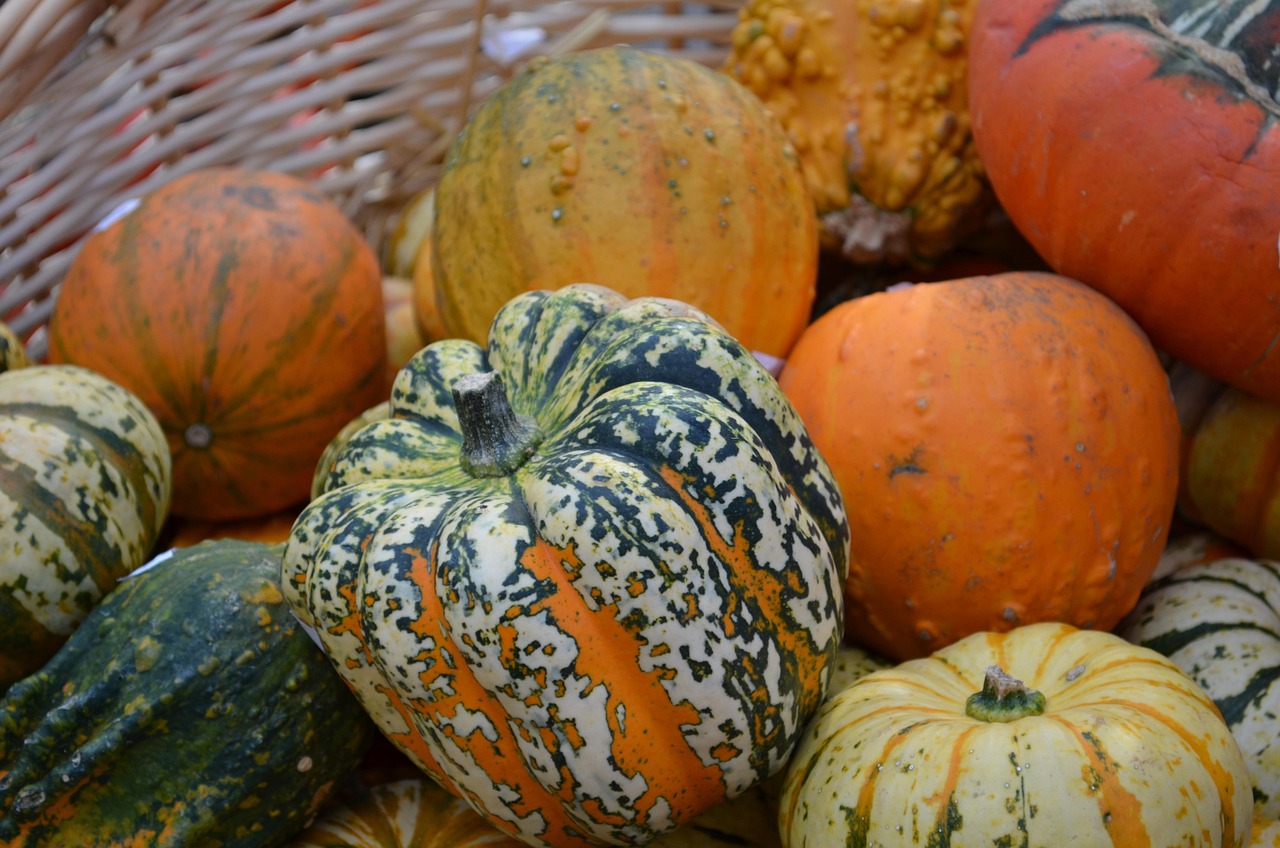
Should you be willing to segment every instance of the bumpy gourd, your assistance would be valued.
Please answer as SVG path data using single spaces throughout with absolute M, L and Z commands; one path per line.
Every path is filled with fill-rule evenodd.
M 387 417 L 356 431 L 331 463 L 320 494 L 295 523 L 282 566 L 287 597 L 386 734 L 425 770 L 459 793 L 500 828 L 536 845 L 640 844 L 777 773 L 826 688 L 841 631 L 847 523 L 836 483 L 776 382 L 751 354 L 697 309 L 655 297 L 631 300 L 598 286 L 574 285 L 514 297 L 497 316 L 486 348 L 462 339 L 429 344 L 399 373 Z
M 302 828 L 359 760 L 374 731 L 367 716 L 288 609 L 278 584 L 281 547 L 226 540 L 186 548 L 119 583 L 45 666 L 10 689 L 0 703 L 0 842 L 11 848 L 130 845 L 164 848 L 263 848 L 277 845 Z
M 758 95 L 786 128 L 797 151 L 821 219 L 822 237 L 854 260 L 866 261 L 938 258 L 981 224 L 993 201 L 972 137 L 967 106 L 967 38 L 974 3 L 942 0 L 752 0 L 743 6 L 723 69 Z

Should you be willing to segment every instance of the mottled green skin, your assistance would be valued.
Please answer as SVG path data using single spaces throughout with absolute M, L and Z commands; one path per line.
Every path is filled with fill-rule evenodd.
M 302 828 L 342 777 L 355 766 L 372 737 L 373 725 L 283 601 L 278 582 L 281 547 L 223 539 L 176 551 L 172 558 L 126 580 L 110 593 L 44 668 L 13 686 L 0 703 L 0 843 L 12 848 L 91 845 L 253 848 L 280 844 Z

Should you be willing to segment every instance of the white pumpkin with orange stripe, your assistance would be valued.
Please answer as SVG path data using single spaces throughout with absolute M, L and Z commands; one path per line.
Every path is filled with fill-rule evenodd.
M 835 480 L 776 381 L 747 349 L 697 309 L 664 298 L 627 299 L 599 286 L 575 285 L 514 297 L 495 318 L 486 348 L 462 339 L 438 341 L 418 353 L 396 378 L 387 415 L 354 432 L 326 464 L 317 495 L 294 524 L 282 565 L 286 597 L 391 740 L 503 829 L 534 845 L 643 844 L 778 773 L 827 689 L 843 627 L 841 595 L 848 550 L 847 518 Z
M 829 698 L 808 729 L 788 769 L 781 800 L 780 825 L 785 848 L 827 848 L 837 845 L 919 846 L 1065 845 L 1100 846 L 1195 846 L 1229 848 L 1249 845 L 1253 808 L 1248 769 L 1241 751 L 1208 696 L 1186 675 L 1163 656 L 1106 632 L 1075 629 L 1060 623 L 1040 623 L 1003 633 L 979 632 L 926 657 L 867 675 Z

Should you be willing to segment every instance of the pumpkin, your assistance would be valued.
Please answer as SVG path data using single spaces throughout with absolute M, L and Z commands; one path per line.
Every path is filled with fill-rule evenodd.
M 86 239 L 61 285 L 49 326 L 49 359 L 93 368 L 140 396 L 164 427 L 173 459 L 173 514 L 210 522 L 266 515 L 305 501 L 316 462 L 328 441 L 348 420 L 386 397 L 387 346 L 379 267 L 373 252 L 332 201 L 308 184 L 285 174 L 236 168 L 209 168 L 176 178 L 142 198 L 136 209 Z
M 1175 530 L 1171 532 L 1170 536 L 1156 568 L 1149 581 L 1155 582 L 1181 569 L 1203 564 L 1226 558 L 1248 556 L 1247 551 L 1211 532 L 1195 529 L 1178 528 L 1175 522 Z
M 1280 750 L 1277 746 L 1276 716 L 1280 711 L 1280 585 L 1280 564 L 1271 561 L 1229 557 L 1179 569 L 1149 585 L 1131 614 L 1115 630 L 1122 637 L 1167 656 L 1198 683 L 1219 708 L 1248 762 L 1257 814 L 1270 819 L 1280 818 Z
M 523 848 L 524 843 L 500 831 L 464 802 L 427 777 L 403 779 L 354 790 L 350 797 L 325 809 L 314 823 L 287 845 L 291 848 L 478 848 L 483 845 L 498 848 Z M 775 848 L 779 845 L 776 824 L 776 779 L 710 809 L 695 820 L 648 843 L 653 848 Z
M 281 568 L 288 598 L 389 739 L 503 830 L 534 845 L 638 844 L 670 830 L 780 771 L 804 723 L 823 697 L 839 641 L 848 529 L 836 482 L 777 383 L 744 347 L 692 306 L 660 298 L 630 298 L 600 286 L 579 284 L 516 296 L 497 315 L 486 348 L 460 338 L 429 344 L 398 374 L 387 417 L 361 428 L 339 449 L 322 489 L 294 525 Z
M 333 438 L 323 451 L 314 471 L 310 492 L 310 499 L 315 499 L 323 493 L 329 481 L 329 476 L 339 456 L 352 437 L 369 423 L 387 418 L 391 416 L 390 401 L 384 401 L 366 410 L 346 423 Z
M 1263 558 L 1280 558 L 1280 488 L 1277 484 L 1277 471 L 1280 466 L 1280 404 L 1216 381 L 1179 363 L 1171 372 L 1171 379 L 1178 406 L 1182 431 L 1182 454 L 1178 504 L 1181 514 Z
M 1050 620 L 1109 630 L 1131 609 L 1158 562 L 1173 516 L 1178 470 L 1178 424 L 1165 373 L 1145 335 L 1117 306 L 1094 290 L 1055 274 L 1011 272 L 893 289 L 844 302 L 815 321 L 801 337 L 780 374 L 780 384 L 835 473 L 850 514 L 852 540 L 845 615 L 847 639 L 894 660 L 923 656 L 970 633 Z
M 1071 843 L 1092 846 L 1246 846 L 1253 818 L 1247 767 L 1236 743 L 1209 698 L 1177 666 L 1160 655 L 1102 631 L 1079 630 L 1063 623 L 1043 622 L 1008 631 L 975 633 L 931 655 L 868 675 L 829 698 L 811 724 L 786 772 L 779 817 L 783 845 L 792 848 L 844 845 L 1054 845 Z
M 783 131 L 755 96 L 729 77 L 692 61 L 625 46 L 612 46 L 533 61 L 483 101 L 448 151 L 436 186 L 429 255 L 441 322 L 448 335 L 483 343 L 498 308 L 520 292 L 596 282 L 631 297 L 663 295 L 707 311 L 749 349 L 783 357 L 807 321 L 816 292 L 817 220 L 796 156 Z
M 434 187 L 429 187 L 416 193 L 404 204 L 383 246 L 382 266 L 388 276 L 412 279 L 422 250 L 429 237 L 434 217 Z
M 58 846 L 218 846 L 222 848 L 264 848 L 279 845 L 303 827 L 357 763 L 375 730 L 353 696 L 288 610 L 278 585 L 281 547 L 225 539 L 178 550 L 131 575 L 105 597 L 45 667 L 14 685 L 0 702 L 0 842 L 11 848 Z
M 160 425 L 139 398 L 99 374 L 76 366 L 36 365 L 0 373 L 0 692 L 47 661 L 120 578 L 146 561 L 166 519 L 171 495 L 171 460 Z
M 927 0 L 867 0 L 750 0 L 740 10 L 723 70 L 755 92 L 785 127 L 798 154 L 820 218 L 823 241 L 857 262 L 935 260 L 983 223 L 993 199 L 970 131 L 967 98 L 967 39 L 974 4 Z
M 1081 0 L 979 0 L 971 28 L 969 90 L 974 139 L 996 195 L 1012 221 L 1055 271 L 1099 288 L 1137 320 L 1158 348 L 1231 385 L 1272 400 L 1280 400 L 1280 358 L 1273 343 L 1280 330 L 1280 272 L 1276 259 L 1276 234 L 1280 227 L 1280 136 L 1273 51 L 1280 3 L 1088 2 Z
M 401 367 L 419 350 L 432 340 L 426 337 L 418 320 L 414 299 L 414 288 L 411 280 L 393 277 L 384 277 L 382 285 L 385 309 L 387 344 L 387 377 L 386 386 L 390 386 Z
M 1250 842 L 1248 844 L 1254 848 L 1277 848 L 1280 844 L 1280 821 L 1255 818 Z

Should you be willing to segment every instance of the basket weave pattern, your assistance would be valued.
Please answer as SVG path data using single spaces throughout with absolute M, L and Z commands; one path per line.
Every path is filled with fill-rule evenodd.
M 40 358 L 58 284 L 84 237 L 122 203 L 196 168 L 225 164 L 279 170 L 304 177 L 329 194 L 377 247 L 405 201 L 434 183 L 444 151 L 475 107 L 531 57 L 620 43 L 642 46 L 712 65 L 722 62 L 740 2 L 709 3 L 565 2 L 487 2 L 480 0 L 9 0 L 0 6 L 0 318 L 25 339 L 32 357 Z

